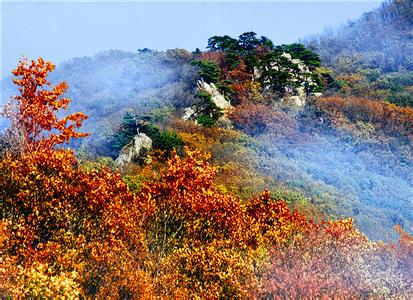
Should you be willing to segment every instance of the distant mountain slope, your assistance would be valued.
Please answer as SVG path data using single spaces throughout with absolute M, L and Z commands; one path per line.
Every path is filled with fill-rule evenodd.
M 355 72 L 361 69 L 372 68 L 379 68 L 385 72 L 393 72 L 398 71 L 402 68 L 409 70 L 413 70 L 413 1 L 409 0 L 391 0 L 383 3 L 380 8 L 364 14 L 361 18 L 355 21 L 349 21 L 346 25 L 334 30 L 329 30 L 322 34 L 303 39 L 302 42 L 310 49 L 319 53 L 324 64 L 331 67 L 338 73 L 345 72 Z
M 134 53 L 117 50 L 112 50 L 100 53 L 92 57 L 75 58 L 58 65 L 55 72 L 50 74 L 51 83 L 65 81 L 69 84 L 69 89 L 65 96 L 71 98 L 70 112 L 82 111 L 90 117 L 84 124 L 84 130 L 93 134 L 92 138 L 95 145 L 100 145 L 100 140 L 104 142 L 118 123 L 125 111 L 132 109 L 142 113 L 169 105 L 176 107 L 189 106 L 193 101 L 193 89 L 196 83 L 196 70 L 189 64 L 190 53 L 185 50 L 179 49 L 160 52 L 145 49 Z M 3 80 L 3 95 L 0 104 L 5 103 L 13 95 L 18 94 L 10 77 Z M 0 118 L 0 130 L 6 126 L 5 120 Z M 99 153 L 98 147 L 98 155 L 107 155 L 108 153 Z

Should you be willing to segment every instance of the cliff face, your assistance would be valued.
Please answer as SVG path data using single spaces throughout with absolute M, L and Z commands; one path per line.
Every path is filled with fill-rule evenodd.
M 134 161 L 145 161 L 146 155 L 152 148 L 152 141 L 146 134 L 142 133 L 138 133 L 129 144 L 122 148 L 118 157 L 115 161 L 119 166 L 123 166 Z
M 211 95 L 211 99 L 216 105 L 216 106 L 225 111 L 226 110 L 231 109 L 232 107 L 229 101 L 226 100 L 224 95 L 221 94 L 214 83 L 208 83 L 202 80 L 198 80 L 197 85 L 199 90 L 204 91 Z
M 227 116 L 230 111 L 234 108 L 231 104 L 225 97 L 224 95 L 220 93 L 218 89 L 214 83 L 208 83 L 202 80 L 198 80 L 197 85 L 198 91 L 202 91 L 207 93 L 211 96 L 211 100 L 218 108 L 222 110 L 222 115 L 218 121 L 221 125 L 226 126 L 230 126 L 229 124 L 230 122 Z M 197 106 L 195 106 L 185 108 L 183 118 L 185 120 L 196 120 L 199 115 L 199 112 Z

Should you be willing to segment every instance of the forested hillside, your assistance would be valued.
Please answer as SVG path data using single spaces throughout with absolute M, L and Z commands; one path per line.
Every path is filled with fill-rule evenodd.
M 413 4 L 410 0 L 385 1 L 381 7 L 373 11 L 365 13 L 360 19 L 351 21 L 337 29 L 329 29 L 323 34 L 305 38 L 301 41 L 310 49 L 318 53 L 324 65 L 332 68 L 337 76 L 341 77 L 343 83 L 350 86 L 351 93 L 362 95 L 388 101 L 397 105 L 413 107 Z
M 163 51 L 140 49 L 135 53 L 113 50 L 65 62 L 56 67 L 48 60 L 22 58 L 10 77 L 3 81 L 3 129 L 0 138 L 0 297 L 161 298 L 254 298 L 265 299 L 308 298 L 410 298 L 413 294 L 413 158 L 413 127 L 412 10 L 411 1 L 394 0 L 331 33 L 305 39 L 300 43 L 276 45 L 267 37 L 248 31 L 236 37 L 225 35 L 208 38 L 205 51 L 178 49 Z
M 348 21 L 348 23 L 336 29 L 329 29 L 323 34 L 314 36 L 303 40 L 309 48 L 318 52 L 323 62 L 327 65 L 339 71 L 350 71 L 352 72 L 367 68 L 373 69 L 378 68 L 385 72 L 396 72 L 403 68 L 409 71 L 413 71 L 413 35 L 411 31 L 413 24 L 412 18 L 413 10 L 413 5 L 411 1 L 407 0 L 385 1 L 381 7 L 373 11 L 365 13 L 360 19 Z

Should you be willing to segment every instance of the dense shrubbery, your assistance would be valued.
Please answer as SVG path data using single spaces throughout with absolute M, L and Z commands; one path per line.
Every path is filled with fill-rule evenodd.
M 357 231 L 349 220 L 315 224 L 296 212 L 290 212 L 284 201 L 271 199 L 269 192 L 245 202 L 235 197 L 217 192 L 214 182 L 214 170 L 199 152 L 188 152 L 184 160 L 175 155 L 168 162 L 159 182 L 145 184 L 137 195 L 130 194 L 118 176 L 108 171 L 87 173 L 78 168 L 67 150 L 52 151 L 44 154 L 34 153 L 19 157 L 14 165 L 6 157 L 3 161 L 1 184 L 11 182 L 5 178 L 12 175 L 15 185 L 3 187 L 9 192 L 6 200 L 37 187 L 42 195 L 29 194 L 24 208 L 11 201 L 6 201 L 3 208 L 10 212 L 2 221 L 2 259 L 6 293 L 17 296 L 100 296 L 149 298 L 155 296 L 170 298 L 195 296 L 204 297 L 235 297 L 354 296 L 406 296 L 411 282 L 410 256 L 412 239 L 403 232 L 400 249 L 386 245 L 371 243 Z M 55 175 L 49 173 L 50 165 L 64 173 L 56 186 Z M 386 274 L 381 272 L 375 261 L 382 258 L 385 252 Z M 27 174 L 35 175 L 35 182 Z M 332 280 L 323 281 L 326 276 Z
M 329 94 L 338 94 L 347 96 L 351 96 L 367 98 L 371 100 L 390 102 L 403 107 L 411 107 L 413 104 L 413 72 L 402 71 L 402 72 L 383 73 L 380 69 L 365 69 L 357 73 L 351 74 L 340 74 L 335 78 L 338 85 L 329 87 Z
M 40 60 L 29 63 L 24 59 L 14 73 L 22 95 L 15 98 L 16 106 L 9 112 L 13 118 L 13 128 L 20 127 L 18 144 L 20 151 L 7 152 L 0 162 L 1 208 L 1 266 L 2 292 L 14 297 L 71 297 L 83 294 L 108 295 L 120 295 L 121 291 L 115 287 L 125 285 L 132 291 L 143 292 L 147 290 L 147 275 L 141 271 L 141 256 L 144 252 L 143 236 L 140 230 L 142 218 L 137 216 L 141 210 L 136 199 L 129 191 L 118 175 L 104 168 L 100 171 L 85 171 L 78 164 L 71 150 L 59 149 L 54 148 L 71 138 L 85 135 L 76 132 L 73 125 L 65 126 L 68 120 L 74 121 L 78 128 L 85 117 L 81 114 L 74 114 L 57 121 L 55 111 L 60 107 L 66 107 L 71 100 L 60 97 L 61 93 L 56 91 L 65 83 L 56 86 L 49 92 L 46 79 L 47 73 L 55 67 L 51 63 Z M 131 278 L 120 278 L 119 274 L 126 275 Z
M 346 98 L 336 97 L 332 97 L 328 98 L 321 98 L 316 103 L 317 107 L 325 112 L 339 125 L 349 120 L 351 124 L 360 121 L 373 124 L 387 133 L 409 137 L 413 136 L 413 109 L 400 107 L 396 105 L 360 98 L 350 97 Z
M 359 19 L 355 21 L 350 21 L 345 25 L 334 31 L 330 31 L 320 35 L 308 38 L 303 41 L 306 46 L 320 55 L 323 64 L 333 69 L 341 84 L 341 91 L 348 95 L 364 97 L 381 101 L 385 100 L 400 106 L 408 107 L 413 105 L 412 73 L 413 69 L 413 44 L 410 32 L 413 28 L 411 17 L 413 10 L 412 2 L 408 0 L 390 0 L 383 3 L 380 8 L 366 13 Z

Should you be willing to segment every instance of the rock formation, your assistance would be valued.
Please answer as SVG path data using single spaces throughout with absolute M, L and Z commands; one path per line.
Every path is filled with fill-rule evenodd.
M 217 106 L 223 110 L 225 115 L 225 111 L 231 108 L 233 108 L 232 107 L 229 101 L 225 99 L 225 96 L 221 94 L 218 90 L 218 89 L 214 83 L 208 83 L 202 80 L 198 80 L 197 85 L 199 90 L 202 90 L 206 92 L 211 95 L 211 99 Z
M 152 141 L 146 134 L 142 133 L 138 133 L 131 142 L 122 148 L 118 157 L 115 161 L 117 165 L 122 166 L 129 163 L 133 161 L 140 162 L 145 161 L 146 155 L 152 148 Z
M 199 91 L 204 91 L 208 93 L 211 97 L 211 99 L 215 104 L 218 108 L 222 109 L 223 115 L 217 120 L 219 124 L 228 124 L 229 120 L 227 117 L 229 111 L 233 110 L 233 107 L 223 94 L 220 93 L 218 89 L 214 83 L 208 83 L 202 80 L 198 80 L 197 85 Z M 193 107 L 188 107 L 184 109 L 184 114 L 182 118 L 185 120 L 195 120 L 198 116 L 198 111 L 196 106 L 191 106 Z

